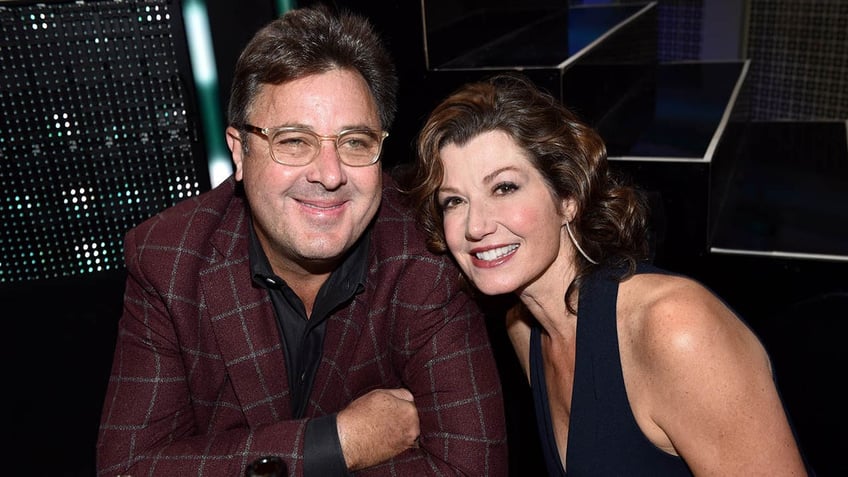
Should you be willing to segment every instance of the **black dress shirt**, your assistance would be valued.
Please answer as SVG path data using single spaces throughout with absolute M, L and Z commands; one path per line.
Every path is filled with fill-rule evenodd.
M 285 282 L 274 273 L 252 226 L 250 232 L 249 259 L 253 280 L 260 286 L 268 290 L 274 308 L 283 345 L 294 419 L 300 419 L 305 411 L 315 374 L 321 361 L 327 318 L 334 310 L 352 299 L 354 295 L 363 291 L 367 268 L 369 234 L 367 231 L 348 253 L 338 268 L 332 272 L 318 292 L 311 316 L 307 317 L 303 302 Z M 304 475 L 348 475 L 341 449 L 336 424 L 336 413 L 326 416 L 312 419 L 307 425 L 304 447 Z

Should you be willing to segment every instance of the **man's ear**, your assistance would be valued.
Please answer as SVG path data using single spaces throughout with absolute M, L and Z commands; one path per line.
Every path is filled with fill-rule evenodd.
M 236 168 L 234 177 L 237 181 L 241 181 L 243 176 L 243 151 L 241 133 L 235 128 L 229 125 L 226 130 L 226 139 L 229 150 L 230 149 L 233 162 Z

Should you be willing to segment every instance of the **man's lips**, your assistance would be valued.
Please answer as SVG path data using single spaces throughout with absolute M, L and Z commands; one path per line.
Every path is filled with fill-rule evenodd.
M 294 200 L 298 206 L 301 214 L 303 214 L 304 218 L 310 220 L 317 220 L 322 222 L 327 221 L 334 221 L 339 219 L 347 212 L 349 202 L 346 200 L 317 200 L 300 198 Z
M 294 200 L 302 206 L 308 208 L 325 211 L 339 208 L 347 204 L 348 200 L 344 199 L 323 200 L 319 199 L 307 199 L 299 198 Z

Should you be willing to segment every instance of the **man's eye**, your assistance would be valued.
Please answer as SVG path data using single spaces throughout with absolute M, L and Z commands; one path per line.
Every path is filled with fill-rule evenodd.
M 354 151 L 365 151 L 372 152 L 379 147 L 379 137 L 373 134 L 365 132 L 347 132 L 338 139 L 339 148 L 348 149 Z
M 301 138 L 291 137 L 289 138 L 284 138 L 279 140 L 278 143 L 281 146 L 295 147 L 300 146 L 307 143 Z
M 309 137 L 301 134 L 288 133 L 290 134 L 278 134 L 274 139 L 274 143 L 275 147 L 285 149 L 295 149 L 308 148 L 312 147 L 312 142 Z
M 340 140 L 340 147 L 350 149 L 365 149 L 369 148 L 372 141 L 366 136 L 354 136 L 352 137 L 345 137 Z

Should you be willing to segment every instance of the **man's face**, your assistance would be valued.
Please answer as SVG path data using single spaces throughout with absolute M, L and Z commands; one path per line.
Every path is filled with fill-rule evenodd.
M 361 167 L 351 167 L 340 162 L 333 140 L 322 140 L 320 150 L 312 162 L 303 166 L 288 166 L 277 163 L 271 158 L 267 140 L 258 134 L 248 133 L 245 138 L 249 146 L 247 155 L 243 155 L 238 131 L 228 127 L 227 138 L 236 168 L 235 178 L 244 182 L 244 189 L 252 211 L 255 229 L 275 272 L 285 278 L 291 273 L 323 274 L 335 267 L 345 252 L 358 240 L 378 209 L 381 197 L 381 163 Z M 381 129 L 377 107 L 364 79 L 356 72 L 337 69 L 295 80 L 284 84 L 263 86 L 249 114 L 249 123 L 260 128 L 297 127 L 308 129 L 321 136 L 337 135 L 340 131 L 357 128 Z

